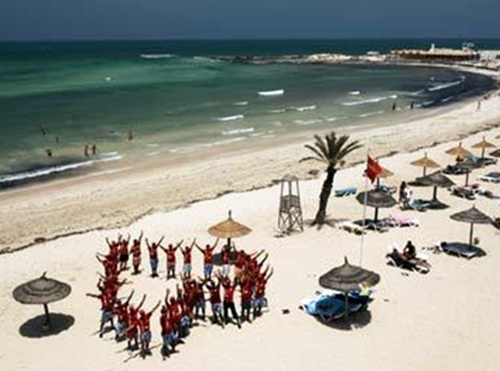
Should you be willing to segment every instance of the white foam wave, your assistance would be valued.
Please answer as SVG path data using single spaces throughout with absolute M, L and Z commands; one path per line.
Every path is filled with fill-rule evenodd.
M 239 101 L 241 102 L 236 102 L 232 104 L 235 106 L 245 106 L 249 104 L 249 102 L 247 101 Z
M 394 95 L 378 97 L 371 98 L 363 100 L 349 102 L 345 102 L 341 105 L 348 106 L 352 106 L 368 104 L 381 102 L 382 101 L 390 99 L 396 99 L 399 97 L 398 96 L 394 94 Z
M 148 147 L 153 147 L 151 148 L 159 147 L 159 144 L 155 143 L 149 143 L 145 145 Z
M 338 118 L 336 117 L 330 117 L 326 118 L 327 123 L 328 122 L 332 122 L 338 120 Z
M 246 137 L 235 137 L 237 138 L 228 139 L 205 144 L 204 146 L 209 147 L 216 146 L 225 145 L 237 142 L 242 141 L 246 139 Z
M 282 108 L 283 109 L 274 109 L 268 111 L 271 113 L 282 113 L 286 112 L 286 109 Z
M 175 57 L 175 55 L 173 54 L 141 54 L 141 58 L 146 59 L 166 59 Z
M 299 125 L 312 125 L 317 124 L 322 122 L 322 120 L 318 119 L 313 119 L 311 120 L 294 120 L 295 123 Z
M 455 98 L 455 96 L 451 96 L 441 99 L 441 101 L 439 102 L 445 103 Z
M 222 135 L 226 136 L 229 135 L 233 135 L 250 133 L 254 132 L 255 129 L 252 127 L 249 128 L 235 129 L 234 129 L 222 131 Z
M 315 110 L 317 108 L 316 105 L 310 105 L 312 106 L 298 107 L 294 109 L 297 111 L 302 112 L 306 111 Z
M 15 181 L 30 179 L 46 176 L 57 173 L 59 173 L 80 168 L 85 167 L 92 165 L 95 161 L 91 160 L 64 165 L 45 168 L 31 171 L 23 172 L 15 174 L 9 174 L 0 176 L 0 183 L 7 183 Z
M 445 89 L 462 84 L 464 80 L 465 79 L 461 79 L 459 80 L 434 86 L 430 88 L 428 88 L 428 91 L 434 92 L 432 91 L 437 91 Z
M 244 115 L 238 114 L 239 115 L 235 115 L 229 116 L 216 118 L 217 121 L 223 121 L 221 122 L 232 121 L 237 120 L 244 119 Z
M 361 94 L 361 92 L 359 91 L 351 91 L 347 94 L 356 96 Z
M 219 61 L 208 57 L 198 56 L 194 56 L 193 59 L 195 60 L 204 61 L 213 62 L 217 62 Z
M 154 156 L 155 156 L 161 153 L 160 151 L 156 151 L 148 153 L 147 152 L 147 156 L 151 157 Z
M 379 110 L 381 111 L 370 112 L 358 115 L 359 117 L 363 118 L 372 116 L 382 114 L 386 111 L 382 110 Z
M 259 90 L 258 95 L 264 97 L 268 97 L 279 96 L 284 95 L 285 91 L 282 89 L 278 89 L 280 90 L 264 91 L 260 91 Z

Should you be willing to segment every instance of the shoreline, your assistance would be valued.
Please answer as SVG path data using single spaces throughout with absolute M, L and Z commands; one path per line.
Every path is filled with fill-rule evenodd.
M 85 232 L 129 225 L 142 217 L 157 212 L 185 208 L 199 201 L 213 199 L 227 193 L 243 192 L 268 187 L 276 183 L 286 172 L 292 172 L 302 180 L 312 179 L 311 170 L 319 170 L 317 165 L 299 164 L 299 159 L 305 155 L 303 144 L 311 141 L 312 134 L 322 134 L 328 130 L 312 129 L 286 138 L 280 137 L 268 140 L 265 144 L 254 145 L 245 143 L 230 149 L 215 149 L 199 154 L 194 153 L 172 161 L 151 159 L 139 170 L 124 165 L 119 171 L 90 174 L 7 190 L 0 193 L 2 226 L 0 234 L 0 254 L 17 251 L 39 243 Z M 348 134 L 364 143 L 371 154 L 377 157 L 387 157 L 399 152 L 409 152 L 465 136 L 478 131 L 500 127 L 500 99 L 496 93 L 490 100 L 484 102 L 482 112 L 474 113 L 475 104 L 470 99 L 434 109 L 427 115 L 376 128 L 377 119 L 360 128 L 348 127 L 336 130 L 338 134 Z M 352 166 L 364 160 L 364 151 L 359 151 L 346 166 Z M 468 72 L 488 74 L 498 81 L 499 73 L 468 68 Z M 460 120 L 460 114 L 468 115 L 469 123 L 452 123 Z M 437 133 L 430 132 L 438 121 L 441 127 Z M 214 176 L 213 168 L 220 169 L 220 173 Z M 240 166 L 238 162 L 245 163 L 245 167 Z M 445 66 L 452 69 L 457 66 Z M 280 144 L 288 140 L 286 145 Z M 200 187 L 201 182 L 205 188 Z

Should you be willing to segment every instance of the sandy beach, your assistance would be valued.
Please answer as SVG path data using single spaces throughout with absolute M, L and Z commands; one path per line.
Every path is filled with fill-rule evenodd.
M 223 153 L 215 152 L 173 163 L 153 159 L 135 168 L 43 183 L 0 193 L 0 273 L 0 310 L 4 324 L 0 333 L 0 369 L 5 370 L 130 370 L 139 367 L 167 367 L 177 370 L 211 370 L 215 368 L 246 370 L 359 369 L 392 370 L 498 370 L 500 357 L 496 351 L 500 344 L 500 322 L 494 319 L 500 310 L 499 288 L 499 231 L 490 225 L 477 225 L 475 233 L 487 255 L 470 260 L 430 252 L 431 273 L 424 275 L 387 266 L 385 255 L 390 244 L 412 240 L 419 250 L 432 246 L 438 241 L 467 241 L 469 225 L 451 220 L 449 215 L 475 206 L 492 217 L 499 217 L 499 200 L 479 196 L 474 202 L 453 196 L 445 189 L 439 189 L 438 198 L 450 207 L 443 210 L 423 212 L 381 208 L 380 217 L 402 215 L 419 219 L 420 227 L 394 228 L 386 233 L 369 232 L 366 236 L 361 260 L 360 237 L 335 227 L 325 226 L 320 230 L 306 226 L 304 232 L 276 238 L 279 191 L 278 181 L 286 172 L 299 176 L 304 218 L 309 222 L 315 214 L 323 176 L 321 164 L 299 162 L 307 153 L 303 145 L 312 141 L 312 132 L 293 138 L 286 144 L 269 140 L 264 148 L 242 147 Z M 168 242 L 197 238 L 200 243 L 212 243 L 206 228 L 226 218 L 229 208 L 237 220 L 253 228 L 251 234 L 236 241 L 238 247 L 250 252 L 265 249 L 275 273 L 268 286 L 269 308 L 260 319 L 239 329 L 235 326 L 220 327 L 205 323 L 195 326 L 178 353 L 163 362 L 156 346 L 161 342 L 157 312 L 152 319 L 154 354 L 143 361 L 140 357 L 130 359 L 123 343 L 115 343 L 112 332 L 98 338 L 99 302 L 84 295 L 96 291 L 97 273 L 101 268 L 95 258 L 96 252 L 107 252 L 105 237 L 113 239 L 119 234 L 137 236 L 142 230 L 151 241 L 164 235 Z M 444 152 L 461 141 L 466 149 L 484 137 L 497 145 L 500 132 L 500 95 L 495 91 L 488 100 L 483 100 L 478 113 L 476 101 L 458 103 L 451 108 L 437 108 L 419 120 L 341 130 L 364 144 L 364 148 L 349 157 L 347 166 L 336 174 L 334 188 L 364 187 L 364 161 L 367 151 L 396 175 L 383 182 L 393 187 L 421 175 L 421 169 L 408 164 L 427 153 L 444 167 L 455 159 Z M 349 329 L 325 326 L 298 309 L 300 300 L 319 290 L 318 277 L 331 268 L 343 264 L 344 257 L 380 274 L 382 280 L 374 289 L 374 301 L 360 323 Z M 58 334 L 40 337 L 40 331 L 31 319 L 43 314 L 43 307 L 22 305 L 12 299 L 12 290 L 18 285 L 43 273 L 72 285 L 72 293 L 66 300 L 49 305 L 56 322 L 65 321 L 68 328 Z M 160 251 L 160 279 L 150 278 L 145 271 L 140 276 L 122 275 L 133 282 L 119 291 L 122 298 L 135 289 L 134 301 L 147 293 L 146 310 L 162 299 L 166 288 L 174 288 L 174 280 L 165 281 L 165 255 Z M 337 198 L 331 197 L 328 215 L 335 220 L 362 218 L 362 206 L 352 197 Z M 470 182 L 477 182 L 478 176 L 500 169 L 498 164 L 473 171 Z M 432 188 L 414 187 L 414 198 L 431 199 Z M 193 264 L 194 274 L 202 274 L 202 255 L 195 252 Z M 500 184 L 479 182 L 483 187 L 500 196 Z M 457 184 L 463 184 L 465 176 L 451 176 Z M 146 251 L 143 246 L 143 267 L 147 272 Z M 320 170 L 318 175 L 311 175 L 310 170 Z

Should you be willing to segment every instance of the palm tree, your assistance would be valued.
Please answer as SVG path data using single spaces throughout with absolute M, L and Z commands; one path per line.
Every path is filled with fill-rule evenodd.
M 314 155 L 303 158 L 300 161 L 316 160 L 325 163 L 327 166 L 326 170 L 327 176 L 323 184 L 320 196 L 319 208 L 312 225 L 321 225 L 325 223 L 327 205 L 333 186 L 334 177 L 339 167 L 343 166 L 345 162 L 344 157 L 363 146 L 358 141 L 354 141 L 347 143 L 349 139 L 349 135 L 336 136 L 335 132 L 332 132 L 323 138 L 317 135 L 314 136 L 316 142 L 312 145 L 306 143 L 305 147 L 314 153 Z

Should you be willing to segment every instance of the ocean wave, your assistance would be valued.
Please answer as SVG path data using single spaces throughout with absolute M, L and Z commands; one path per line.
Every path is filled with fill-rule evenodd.
M 160 151 L 156 151 L 148 153 L 147 152 L 147 156 L 151 157 L 154 156 L 155 156 L 161 153 Z
M 293 108 L 297 111 L 302 112 L 306 111 L 315 110 L 317 108 L 316 105 L 310 105 L 312 106 L 308 106 Z
M 366 113 L 357 115 L 362 118 L 368 117 L 376 115 L 382 114 L 386 111 L 383 110 L 378 111 L 370 112 Z
M 338 120 L 338 118 L 336 117 L 330 117 L 326 118 L 327 123 L 328 122 L 332 122 Z
M 247 101 L 239 101 L 241 102 L 236 102 L 231 105 L 238 106 L 245 106 L 249 104 L 249 102 Z
M 238 137 L 234 138 L 225 140 L 217 141 L 210 143 L 204 144 L 205 147 L 209 147 L 216 146 L 225 145 L 241 141 L 242 141 L 248 138 L 245 137 Z
M 159 147 L 159 144 L 155 143 L 147 143 L 146 146 L 149 147 L 153 148 L 158 147 Z
M 445 89 L 462 84 L 465 80 L 466 79 L 461 79 L 452 82 L 441 84 L 428 88 L 427 90 L 431 92 Z
M 219 61 L 208 57 L 200 56 L 194 56 L 193 59 L 195 60 L 202 61 L 215 62 L 219 62 Z
M 175 54 L 141 54 L 141 58 L 146 59 L 167 59 L 175 57 Z
M 455 96 L 450 96 L 445 98 L 444 98 L 440 100 L 441 103 L 445 103 L 455 98 Z
M 352 106 L 368 104 L 381 102 L 382 101 L 390 99 L 397 99 L 399 95 L 394 94 L 393 95 L 387 96 L 376 97 L 363 100 L 348 102 L 343 102 L 342 105 L 347 106 Z
M 359 91 L 351 91 L 347 94 L 356 96 L 361 94 L 361 92 Z
M 294 120 L 295 123 L 299 125 L 312 125 L 317 124 L 322 122 L 322 120 L 318 119 L 313 119 L 311 120 Z
M 258 95 L 264 97 L 268 97 L 279 96 L 284 95 L 285 91 L 282 89 L 278 89 L 280 90 L 264 91 L 260 91 L 259 90 Z
M 78 162 L 62 165 L 41 168 L 33 170 L 17 173 L 12 174 L 8 174 L 0 176 L 0 184 L 38 178 L 54 174 L 61 173 L 81 168 L 88 167 L 96 163 L 105 162 L 115 161 L 119 160 L 123 157 L 119 155 L 118 156 L 117 152 L 111 152 L 109 156 L 102 155 L 104 156 L 95 160 L 90 160 Z
M 223 122 L 230 121 L 239 120 L 244 119 L 244 115 L 238 114 L 239 115 L 235 115 L 229 116 L 216 118 L 215 120 Z
M 226 136 L 229 135 L 233 135 L 250 133 L 254 132 L 255 129 L 252 127 L 248 128 L 236 129 L 222 131 L 222 135 Z
M 282 113 L 286 112 L 286 109 L 282 108 L 283 109 L 273 109 L 268 111 L 268 112 L 273 113 Z

